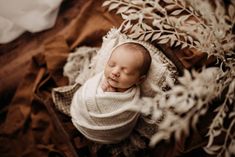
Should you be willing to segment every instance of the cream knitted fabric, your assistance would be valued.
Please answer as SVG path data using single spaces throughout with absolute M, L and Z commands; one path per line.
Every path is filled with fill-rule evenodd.
M 91 65 L 95 63 L 95 57 L 97 56 L 97 52 L 99 49 L 100 48 L 93 47 L 81 46 L 75 50 L 75 52 L 69 54 L 68 59 L 67 57 L 67 62 L 64 67 L 63 75 L 68 77 L 70 85 L 76 84 L 74 83 L 84 84 L 84 82 L 95 74 L 95 70 L 94 69 L 95 65 Z
M 103 92 L 99 85 L 103 76 L 103 72 L 100 73 L 89 79 L 74 95 L 71 105 L 70 111 L 73 123 L 76 128 L 85 136 L 90 140 L 102 143 L 109 144 L 117 143 L 121 141 L 125 138 L 129 136 L 135 125 L 140 114 L 134 111 L 138 110 L 140 101 L 140 90 L 138 87 L 134 87 L 122 93 L 120 92 Z

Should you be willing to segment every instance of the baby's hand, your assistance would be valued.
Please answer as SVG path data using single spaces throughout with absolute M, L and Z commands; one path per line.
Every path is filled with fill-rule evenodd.
M 114 92 L 117 90 L 115 88 L 111 86 L 105 78 L 102 80 L 101 87 L 104 92 Z

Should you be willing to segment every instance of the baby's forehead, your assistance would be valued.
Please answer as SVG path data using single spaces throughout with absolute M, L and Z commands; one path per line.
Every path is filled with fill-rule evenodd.
M 141 50 L 143 46 L 137 43 L 124 43 L 116 47 L 118 50 L 118 48 L 131 49 L 136 49 Z
M 129 45 L 121 45 L 117 47 L 113 50 L 113 51 L 111 55 L 112 56 L 124 56 L 122 57 L 126 56 L 130 56 L 130 57 L 134 56 L 142 58 L 144 57 L 143 54 L 140 49 L 136 47 L 137 48 L 134 48 Z
M 148 50 L 143 46 L 137 43 L 126 43 L 122 44 L 113 49 L 112 53 L 116 51 L 120 51 L 119 50 L 122 52 L 133 52 L 131 53 L 136 52 L 146 53 L 146 50 L 148 53 Z
M 142 67 L 144 61 L 144 57 L 143 53 L 136 49 L 131 47 L 129 44 L 124 44 L 126 45 L 121 45 L 119 46 L 115 49 L 114 50 L 109 60 L 112 61 L 116 61 L 117 59 L 119 63 L 127 64 L 129 65 L 136 66 L 138 69 Z

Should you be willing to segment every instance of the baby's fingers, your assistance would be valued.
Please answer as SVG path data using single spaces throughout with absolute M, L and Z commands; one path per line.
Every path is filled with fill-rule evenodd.
M 101 85 L 102 90 L 105 91 L 107 90 L 108 86 L 107 84 L 103 83 Z
M 109 86 L 106 91 L 111 92 L 115 92 L 116 91 L 115 88 L 114 88 L 110 86 Z

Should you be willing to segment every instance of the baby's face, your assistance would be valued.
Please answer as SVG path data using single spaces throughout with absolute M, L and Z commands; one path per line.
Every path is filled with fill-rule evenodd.
M 142 54 L 139 52 L 131 52 L 134 50 L 131 50 L 122 45 L 118 47 L 112 52 L 112 53 L 105 67 L 105 69 L 104 73 L 107 80 L 110 85 L 115 88 L 121 89 L 125 89 L 129 88 L 135 84 L 139 83 L 139 82 L 141 78 L 140 74 L 140 70 L 143 64 L 144 60 Z

